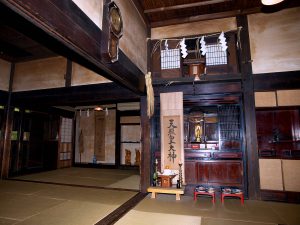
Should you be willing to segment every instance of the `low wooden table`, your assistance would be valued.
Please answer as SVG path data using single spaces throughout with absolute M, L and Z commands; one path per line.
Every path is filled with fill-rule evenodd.
M 227 193 L 221 192 L 221 201 L 223 205 L 224 201 L 224 197 L 228 196 L 232 197 L 236 197 L 240 198 L 242 206 L 244 203 L 244 197 L 243 192 L 239 193 Z
M 194 191 L 194 201 L 196 201 L 197 197 L 197 195 L 205 195 L 212 196 L 212 202 L 214 205 L 215 201 L 215 192 L 198 192 Z
M 151 198 L 156 198 L 156 194 L 159 193 L 171 194 L 175 194 L 176 196 L 176 200 L 180 200 L 180 195 L 183 194 L 184 194 L 184 188 L 171 188 L 155 187 L 149 187 L 147 190 L 147 191 L 152 193 Z

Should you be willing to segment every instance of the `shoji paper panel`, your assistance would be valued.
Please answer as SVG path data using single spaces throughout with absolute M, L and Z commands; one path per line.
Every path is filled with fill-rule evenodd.
M 255 106 L 258 107 L 276 107 L 276 93 L 274 92 L 255 92 Z
M 282 160 L 283 173 L 284 181 L 284 185 L 285 191 L 291 191 L 300 192 L 300 160 Z
M 278 90 L 277 92 L 278 106 L 300 106 L 300 90 Z
M 282 168 L 281 163 L 281 159 L 259 159 L 260 183 L 261 190 L 262 189 L 273 190 L 283 190 Z

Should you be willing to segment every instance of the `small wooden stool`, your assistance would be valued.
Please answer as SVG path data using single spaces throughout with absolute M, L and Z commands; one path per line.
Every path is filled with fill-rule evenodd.
M 221 201 L 223 205 L 224 201 L 224 197 L 228 196 L 232 197 L 236 197 L 240 198 L 242 206 L 243 204 L 244 206 L 244 197 L 243 192 L 239 193 L 223 193 L 222 191 L 221 196 Z
M 176 189 L 178 188 L 171 188 L 155 187 L 148 187 L 147 191 L 152 193 L 151 196 L 151 198 L 156 198 L 157 193 L 171 194 L 175 194 L 176 196 L 176 200 L 180 200 L 180 195 L 183 195 L 184 193 L 184 188 Z
M 212 193 L 208 192 L 198 192 L 194 191 L 194 201 L 196 201 L 197 197 L 197 195 L 205 195 L 212 196 L 212 202 L 214 205 L 215 201 L 215 192 L 210 192 Z

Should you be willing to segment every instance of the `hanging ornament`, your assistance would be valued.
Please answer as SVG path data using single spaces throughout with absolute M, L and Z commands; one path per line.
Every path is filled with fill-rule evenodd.
M 185 42 L 185 38 L 183 38 L 180 42 L 180 47 L 182 55 L 182 58 L 186 58 L 187 54 L 188 55 Z
M 168 47 L 168 40 L 165 40 L 165 50 L 169 50 Z
M 219 37 L 220 38 L 218 38 L 220 42 L 219 42 L 221 45 L 222 51 L 226 51 L 228 47 L 227 44 L 226 39 L 224 35 L 224 34 L 223 30 L 222 32 Z
M 204 38 L 204 36 L 202 36 L 200 40 L 201 47 L 200 50 L 202 55 L 204 56 L 205 55 L 207 51 L 206 44 Z

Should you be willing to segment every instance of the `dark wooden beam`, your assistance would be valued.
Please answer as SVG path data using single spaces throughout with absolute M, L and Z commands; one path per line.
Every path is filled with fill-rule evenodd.
M 262 74 L 255 74 L 253 75 L 254 83 L 254 90 L 257 91 L 272 91 L 276 90 L 293 89 L 300 89 L 300 71 L 289 71 L 287 72 L 266 73 Z
M 151 175 L 150 177 L 151 169 L 150 171 L 151 155 L 151 141 L 150 132 L 150 120 L 147 115 L 147 97 L 142 95 L 140 103 L 141 111 L 141 141 L 142 146 L 141 163 L 141 192 L 146 193 L 147 193 L 147 189 L 150 185 L 151 184 L 150 179 Z
M 260 189 L 259 170 L 258 153 L 257 144 L 256 125 L 255 102 L 254 95 L 253 78 L 251 60 L 250 46 L 247 15 L 242 15 L 237 17 L 237 27 L 242 26 L 241 35 L 241 48 L 239 51 L 239 56 L 241 64 L 241 72 L 243 79 L 242 79 L 244 111 L 245 128 L 244 133 L 245 144 L 244 169 L 245 169 L 244 174 L 246 175 L 245 179 L 245 187 L 248 194 L 249 199 L 260 199 Z
M 6 119 L 5 124 L 3 146 L 2 148 L 3 150 L 0 155 L 0 160 L 1 165 L 0 172 L 0 177 L 1 179 L 8 178 L 9 174 L 10 164 L 11 144 L 11 135 L 13 119 L 13 111 L 11 105 L 11 97 L 12 91 L 13 79 L 15 71 L 15 64 L 13 63 L 12 62 L 11 67 L 9 83 L 9 90 L 7 102 L 5 110 Z
M 2 105 L 6 105 L 7 103 L 8 96 L 8 92 L 6 91 L 4 91 L 0 90 L 0 104 Z
M 119 86 L 114 83 L 106 83 L 104 84 L 98 84 L 79 86 L 75 86 L 66 88 L 58 88 L 39 90 L 30 91 L 14 92 L 12 94 L 12 100 L 16 106 L 30 107 L 38 105 L 43 107 L 50 106 L 77 106 L 82 105 L 101 104 L 119 102 L 135 101 L 139 101 L 140 96 L 134 93 L 129 90 Z
M 69 0 L 59 1 L 61 0 L 46 0 L 42 1 L 36 0 L 0 0 L 0 9 L 1 19 L 5 20 L 8 24 L 27 36 L 40 43 L 46 46 L 53 51 L 68 58 L 121 85 L 129 89 L 138 94 L 144 94 L 144 74 L 138 68 L 121 50 L 120 53 L 119 62 L 111 64 L 104 60 L 101 54 L 101 41 L 103 33 L 78 7 L 73 1 Z
M 162 85 L 154 86 L 154 92 L 155 96 L 159 96 L 160 93 L 175 92 L 181 91 L 185 95 L 201 95 L 216 94 L 221 93 L 219 94 L 230 93 L 240 93 L 241 89 L 241 82 L 239 81 L 233 81 L 229 82 L 200 82 L 192 83 L 194 82 L 186 83 L 176 83 L 176 82 L 169 85 Z
M 115 167 L 119 169 L 120 168 L 121 160 L 121 133 L 120 116 L 120 111 L 118 110 L 116 110 L 116 121 L 115 128 L 116 126 L 115 143 Z
M 206 1 L 203 1 L 199 2 L 191 3 L 182 4 L 169 6 L 156 8 L 150 9 L 143 10 L 145 11 L 143 12 L 147 14 L 151 13 L 162 12 L 172 10 L 174 10 L 197 7 L 208 5 L 210 5 L 227 2 L 231 1 L 233 0 L 210 0 Z
M 152 28 L 156 27 L 160 27 L 164 26 L 180 24 L 184 23 L 188 23 L 200 21 L 216 19 L 224 18 L 233 17 L 240 15 L 244 15 L 248 14 L 257 13 L 261 11 L 261 7 L 255 7 L 257 8 L 247 9 L 242 11 L 242 10 L 225 11 L 223 12 L 216 13 L 204 14 L 196 16 L 187 17 L 181 18 L 172 19 L 161 21 L 155 22 L 151 22 L 151 24 L 150 24 Z

